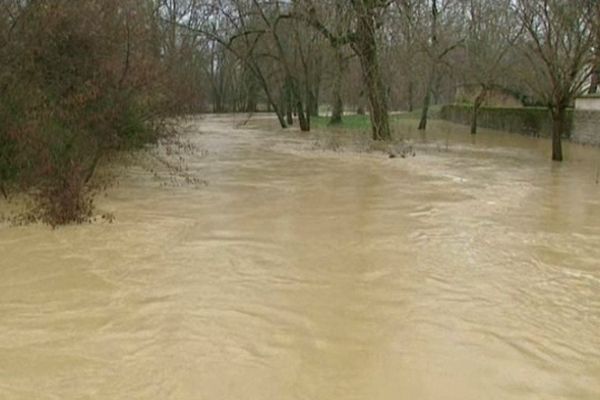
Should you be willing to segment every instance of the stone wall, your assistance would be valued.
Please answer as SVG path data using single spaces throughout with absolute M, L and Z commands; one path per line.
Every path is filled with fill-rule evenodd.
M 522 101 L 513 94 L 505 90 L 499 89 L 493 89 L 488 91 L 484 99 L 483 106 L 488 107 L 519 108 L 523 107 Z M 458 88 L 455 98 L 455 102 L 459 104 L 472 104 L 480 93 L 481 89 L 480 85 L 463 85 Z
M 571 138 L 574 142 L 582 144 L 600 146 L 600 107 L 599 111 L 579 109 L 575 111 L 574 126 L 573 133 Z
M 480 127 L 538 137 L 551 137 L 552 133 L 552 119 L 548 109 L 539 107 L 502 108 L 490 107 L 481 107 L 478 116 L 478 126 Z M 440 114 L 441 119 L 460 124 L 470 125 L 472 116 L 472 106 L 468 105 L 448 105 L 442 107 Z M 567 126 L 563 137 L 569 137 L 572 131 L 573 111 L 569 110 L 567 114 Z
M 577 98 L 575 102 L 575 110 L 596 111 L 600 111 L 600 98 L 596 95 L 588 95 L 586 96 Z
M 552 131 L 552 119 L 548 110 L 544 108 L 533 107 L 513 108 L 503 108 L 481 107 L 478 118 L 478 126 L 485 128 L 538 137 L 551 137 Z M 600 97 L 592 98 L 588 97 L 576 100 L 576 110 L 569 110 L 567 114 L 567 127 L 563 136 L 574 142 L 587 145 L 600 146 Z M 472 116 L 472 107 L 468 105 L 447 105 L 442 107 L 440 114 L 441 119 L 460 124 L 470 125 Z

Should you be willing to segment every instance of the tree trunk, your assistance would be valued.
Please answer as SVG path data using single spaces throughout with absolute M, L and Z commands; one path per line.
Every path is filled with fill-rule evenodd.
M 593 72 L 591 78 L 591 82 L 590 87 L 588 93 L 591 94 L 596 94 L 600 83 L 600 68 L 596 67 Z
M 0 184 L 0 192 L 7 201 L 9 199 L 8 194 L 5 188 L 3 183 L 1 181 Z
M 420 130 L 426 130 L 428 119 L 428 115 L 434 83 L 436 82 L 436 77 L 437 71 L 436 64 L 438 61 L 438 55 L 432 60 L 432 65 L 424 99 L 421 118 L 418 128 Z M 437 0 L 433 0 L 431 4 L 432 8 L 431 11 L 432 15 L 431 30 L 431 47 L 437 52 L 438 37 L 437 34 L 437 21 L 438 15 Z
M 362 89 L 359 94 L 358 103 L 357 110 L 356 108 L 356 113 L 359 115 L 366 115 L 365 105 L 364 96 L 364 92 Z
M 430 105 L 431 97 L 431 83 L 428 83 L 427 89 L 426 92 L 423 103 L 420 122 L 419 123 L 418 130 L 426 130 L 427 126 L 428 118 L 428 113 Z
M 333 103 L 332 114 L 329 123 L 331 125 L 341 124 L 343 116 L 343 102 L 341 94 L 342 78 L 338 75 L 335 79 L 334 83 L 333 94 Z
M 590 94 L 596 94 L 598 91 L 598 85 L 600 82 L 600 71 L 594 71 L 592 75 L 592 81 L 590 85 L 590 90 L 587 92 Z
M 256 97 L 253 95 L 249 94 L 246 100 L 245 107 L 244 105 L 245 112 L 252 113 L 256 112 L 257 110 L 257 104 Z
M 566 125 L 566 106 L 559 105 L 552 110 L 553 125 L 552 140 L 552 160 L 557 162 L 563 161 L 562 144 L 562 136 L 564 132 L 564 128 Z
M 292 92 L 289 81 L 285 86 L 284 89 L 284 100 L 286 117 L 286 121 L 288 125 L 292 126 L 293 124 L 293 96 Z
M 284 129 L 288 127 L 288 126 L 285 120 L 285 111 L 286 107 L 284 96 L 282 95 L 279 96 L 278 103 L 275 103 L 272 97 L 269 95 L 267 95 L 269 111 L 275 112 L 281 127 Z
M 363 0 L 353 2 L 358 15 L 357 28 L 357 40 L 354 44 L 354 48 L 359 58 L 369 102 L 370 110 L 370 118 L 372 126 L 372 136 L 374 140 L 391 140 L 391 134 L 389 124 L 388 106 L 383 82 L 380 71 L 377 51 L 376 34 L 376 28 L 374 10 L 374 6 L 369 2 Z
M 257 100 L 258 94 L 258 89 L 257 85 L 253 76 L 247 76 L 247 82 L 245 96 L 246 94 L 246 99 L 244 107 L 245 111 L 249 113 L 252 113 L 257 111 L 258 104 Z M 244 75 L 248 75 L 246 72 Z
M 595 58 L 592 66 L 593 70 L 591 76 L 591 80 L 590 87 L 588 91 L 589 94 L 596 94 L 598 90 L 598 87 L 600 83 L 600 46 L 597 46 L 595 50 Z M 597 34 L 600 35 L 600 33 Z
M 472 135 L 476 135 L 478 126 L 477 124 L 478 122 L 478 114 L 479 106 L 475 103 L 473 106 L 471 118 L 471 127 L 470 132 Z
M 297 116 L 301 131 L 306 132 L 310 131 L 310 127 L 309 104 L 305 105 L 302 99 L 304 98 L 303 94 L 299 88 L 299 83 L 295 76 L 289 75 L 287 79 L 286 87 L 289 94 L 289 104 L 291 105 L 295 102 Z M 306 98 L 310 99 L 309 94 L 306 94 Z
M 436 78 L 437 70 L 435 65 L 433 65 L 430 74 L 429 79 L 427 83 L 426 92 L 424 97 L 422 110 L 421 114 L 421 118 L 419 123 L 418 130 L 426 130 L 427 126 L 428 118 L 428 114 L 430 106 L 432 94 L 433 86 L 434 82 Z
M 329 123 L 330 125 L 341 124 L 343 115 L 343 108 L 342 89 L 344 69 L 344 64 L 343 55 L 339 49 L 336 49 L 336 59 L 337 73 L 334 79 L 333 86 L 333 103 L 332 114 Z
M 223 102 L 222 93 L 217 87 L 213 92 L 213 113 L 223 113 L 224 111 L 224 107 Z
M 335 125 L 340 124 L 342 123 L 343 115 L 343 102 L 341 98 L 336 94 L 334 96 L 334 102 L 333 106 L 332 113 L 329 123 L 331 125 Z
M 297 108 L 299 125 L 300 125 L 300 129 L 302 132 L 306 132 L 310 131 L 310 117 L 308 111 L 305 111 L 304 108 L 302 101 L 298 100 L 296 104 Z
M 319 115 L 319 96 L 318 89 L 314 89 L 316 90 L 310 91 L 308 92 L 309 102 L 308 106 L 309 110 L 309 115 L 314 117 L 318 117 Z
M 412 80 L 410 80 L 408 84 L 408 111 L 411 112 L 414 110 L 414 84 Z
M 478 114 L 479 110 L 485 99 L 486 94 L 486 90 L 484 87 L 477 96 L 474 101 L 473 109 L 472 111 L 471 130 L 471 134 L 474 135 L 477 133 L 478 123 Z
M 267 108 L 269 112 L 273 111 L 275 112 L 281 127 L 282 128 L 287 128 L 287 124 L 285 120 L 283 110 L 276 103 L 272 95 L 266 80 L 260 69 L 254 64 L 252 70 L 255 74 L 255 75 L 267 98 Z
M 273 109 L 274 113 L 275 112 L 278 119 L 278 121 L 282 129 L 283 128 L 284 129 L 288 127 L 281 109 L 274 104 L 270 104 L 270 105 Z

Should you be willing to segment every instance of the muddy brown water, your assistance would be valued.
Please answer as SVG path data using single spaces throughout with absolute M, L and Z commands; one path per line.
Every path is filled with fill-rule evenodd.
M 428 137 L 406 131 L 420 146 L 414 159 L 389 159 L 381 154 L 315 150 L 311 140 L 298 134 L 236 127 L 238 119 L 220 116 L 188 123 L 187 136 L 208 154 L 188 156 L 190 170 L 210 183 L 204 187 L 165 186 L 149 173 L 135 167 L 97 203 L 100 211 L 113 213 L 117 221 L 52 230 L 43 226 L 0 227 L 0 399 L 369 399 L 600 399 L 600 186 L 595 183 L 600 150 L 566 145 L 567 162 L 559 166 L 548 161 L 548 141 L 485 131 L 472 140 L 465 128 L 435 123 Z

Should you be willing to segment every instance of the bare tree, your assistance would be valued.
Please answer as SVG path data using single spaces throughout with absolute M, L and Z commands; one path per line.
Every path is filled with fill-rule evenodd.
M 463 85 L 467 88 L 474 88 L 477 92 L 473 101 L 473 106 L 471 122 L 471 134 L 477 134 L 477 119 L 479 111 L 489 93 L 495 90 L 503 90 L 507 88 L 511 72 L 510 53 L 523 33 L 523 29 L 511 7 L 512 0 L 470 0 L 468 11 L 468 29 L 464 46 L 465 54 L 465 62 L 460 64 L 457 69 L 461 70 L 463 77 Z
M 433 93 L 434 87 L 440 78 L 439 74 L 441 65 L 449 54 L 460 46 L 464 40 L 461 34 L 456 30 L 454 26 L 457 14 L 462 15 L 460 8 L 460 4 L 458 0 L 431 0 L 430 7 L 430 17 L 428 21 L 428 25 L 430 30 L 429 35 L 422 35 L 423 48 L 429 59 L 429 74 L 427 79 L 425 92 L 418 130 L 425 130 L 427 126 L 428 115 Z M 428 1 L 423 2 L 426 6 Z
M 349 9 L 352 13 L 352 21 L 350 25 L 355 27 L 342 32 L 335 32 L 324 24 L 322 18 L 318 15 L 317 10 L 310 0 L 304 0 L 308 15 L 300 16 L 323 34 L 334 47 L 349 44 L 357 55 L 361 66 L 364 85 L 366 89 L 369 102 L 369 112 L 372 128 L 372 136 L 374 140 L 391 140 L 391 134 L 389 122 L 388 104 L 385 87 L 380 69 L 377 38 L 377 32 L 381 19 L 381 15 L 389 5 L 389 1 L 381 0 L 351 0 Z
M 549 107 L 553 121 L 552 144 L 552 161 L 563 161 L 561 136 L 565 133 L 567 108 L 571 106 L 576 96 L 581 94 L 590 75 L 593 56 L 594 34 L 592 20 L 598 6 L 595 1 L 585 0 L 518 0 L 515 6 L 529 39 L 524 44 L 523 53 L 530 63 L 530 69 L 523 75 L 529 86 Z
M 157 17 L 157 2 L 134 0 L 91 0 L 76 4 L 69 0 L 16 0 L 0 2 L 0 191 L 4 195 L 18 191 L 32 195 L 37 207 L 28 217 L 54 225 L 86 221 L 91 215 L 94 196 L 107 182 L 96 179 L 95 172 L 101 160 L 108 160 L 118 152 L 127 152 L 166 138 L 164 119 L 189 111 L 197 111 L 201 98 L 196 79 L 197 54 L 185 46 L 181 38 L 174 39 L 163 30 Z
M 316 27 L 318 32 L 326 39 L 332 54 L 330 66 L 332 62 L 334 67 L 326 70 L 332 75 L 331 80 L 332 113 L 329 123 L 333 125 L 341 123 L 344 109 L 344 100 L 342 95 L 344 78 L 348 68 L 349 57 L 346 51 L 351 39 L 348 33 L 351 28 L 353 15 L 352 10 L 347 3 L 341 0 L 331 0 L 315 3 L 309 0 L 295 0 L 294 17 L 310 26 Z M 317 83 L 316 89 L 320 87 L 320 74 L 317 79 L 312 80 Z M 324 57 L 323 55 L 318 58 L 322 67 Z M 321 68 L 320 73 L 324 72 Z
M 417 70 L 418 62 L 417 58 L 419 51 L 419 33 L 416 21 L 421 19 L 420 13 L 422 9 L 420 5 L 421 0 L 396 0 L 396 4 L 398 11 L 398 26 L 401 40 L 397 40 L 400 44 L 400 48 L 391 47 L 396 54 L 402 54 L 402 57 L 396 66 L 401 72 L 407 82 L 406 85 L 407 108 L 411 113 L 414 109 L 415 95 L 418 77 Z
M 274 59 L 274 50 L 271 42 L 266 39 L 275 24 L 267 15 L 261 15 L 263 12 L 260 3 L 248 0 L 214 0 L 196 3 L 193 9 L 194 23 L 166 21 L 175 24 L 184 29 L 189 36 L 201 37 L 206 41 L 210 41 L 231 53 L 244 66 L 240 70 L 253 76 L 253 84 L 260 86 L 265 95 L 268 107 L 274 111 L 282 128 L 288 127 L 285 117 L 285 111 L 277 94 L 278 88 L 283 87 L 284 75 L 279 67 L 274 68 L 274 64 L 279 64 L 278 60 Z
M 358 57 L 362 68 L 364 82 L 367 92 L 369 103 L 369 110 L 374 140 L 391 140 L 391 135 L 389 123 L 388 105 L 385 87 L 379 64 L 377 38 L 376 34 L 378 14 L 387 4 L 385 1 L 377 0 L 354 0 L 352 2 L 357 18 L 356 39 L 352 42 L 352 46 Z

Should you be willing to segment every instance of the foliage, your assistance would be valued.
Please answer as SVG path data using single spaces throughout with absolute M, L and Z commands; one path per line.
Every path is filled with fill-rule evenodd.
M 94 179 L 94 173 L 100 162 L 118 151 L 129 151 L 157 141 L 167 133 L 162 120 L 177 111 L 173 106 L 182 101 L 176 79 L 166 78 L 168 66 L 161 56 L 160 42 L 156 41 L 158 32 L 146 3 L 138 1 L 121 1 L 93 0 L 75 4 L 68 0 L 31 1 L 19 9 L 19 13 L 3 31 L 0 52 L 0 89 L 0 184 L 4 193 L 22 191 L 33 195 L 37 205 L 29 218 L 55 225 L 85 221 L 92 215 L 93 195 L 107 183 Z

